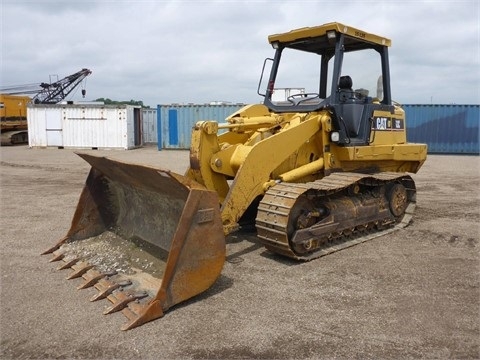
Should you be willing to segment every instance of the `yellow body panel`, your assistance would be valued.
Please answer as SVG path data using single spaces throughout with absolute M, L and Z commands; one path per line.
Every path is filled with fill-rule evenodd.
M 0 94 L 0 116 L 1 132 L 4 133 L 11 131 L 27 130 L 27 104 L 31 101 L 30 97 L 26 96 L 18 96 L 14 95 Z M 6 139 L 5 143 L 10 143 L 10 139 Z M 2 138 L 2 145 L 4 142 Z
M 31 98 L 27 96 L 20 96 L 12 95 L 0 94 L 0 119 L 4 121 L 5 120 L 26 120 L 27 112 L 27 105 L 31 100 Z

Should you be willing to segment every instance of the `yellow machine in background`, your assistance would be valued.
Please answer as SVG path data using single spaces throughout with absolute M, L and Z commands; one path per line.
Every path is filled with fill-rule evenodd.
M 225 236 L 247 224 L 254 224 L 260 241 L 272 252 L 300 260 L 310 260 L 385 234 L 408 224 L 414 208 L 416 191 L 414 181 L 408 173 L 416 173 L 426 160 L 427 148 L 425 144 L 409 144 L 406 140 L 407 123 L 402 107 L 392 101 L 388 55 L 389 39 L 338 23 L 331 23 L 320 26 L 300 29 L 268 37 L 275 52 L 274 57 L 265 60 L 258 92 L 264 99 L 263 104 L 246 106 L 227 118 L 225 124 L 207 120 L 197 122 L 192 133 L 189 170 L 183 176 L 166 170 L 111 160 L 107 158 L 80 154 L 92 166 L 67 235 L 45 253 L 54 253 L 54 260 L 64 260 L 60 268 L 74 268 L 70 277 L 84 277 L 83 287 L 94 286 L 100 291 L 92 300 L 107 297 L 113 304 L 105 313 L 121 310 L 130 319 L 123 329 L 129 329 L 162 316 L 168 308 L 209 288 L 220 274 L 225 257 Z M 150 266 L 142 268 L 134 263 L 126 263 L 123 259 L 138 256 L 138 249 L 148 249 Z M 282 99 L 273 96 L 278 89 L 297 88 L 300 83 L 304 86 L 301 91 Z
M 27 96 L 23 96 L 0 94 L 0 113 L 1 141 L 2 145 L 7 145 L 27 142 L 28 137 L 27 128 L 27 105 L 31 100 L 31 98 Z

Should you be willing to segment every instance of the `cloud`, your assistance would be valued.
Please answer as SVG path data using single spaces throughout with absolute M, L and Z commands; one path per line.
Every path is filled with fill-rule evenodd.
M 393 95 L 396 100 L 403 103 L 453 103 L 479 103 L 479 4 L 474 0 L 466 1 L 252 1 L 48 1 L 3 0 L 1 4 L 1 53 L 0 86 L 32 83 L 48 81 L 51 74 L 56 74 L 61 78 L 86 67 L 94 71 L 87 81 L 87 99 L 103 97 L 118 100 L 140 100 L 149 105 L 189 102 L 202 103 L 213 101 L 258 102 L 262 100 L 256 93 L 259 78 L 264 58 L 274 54 L 266 39 L 268 35 L 306 26 L 313 26 L 332 21 L 337 21 L 391 38 L 393 43 L 390 53 Z

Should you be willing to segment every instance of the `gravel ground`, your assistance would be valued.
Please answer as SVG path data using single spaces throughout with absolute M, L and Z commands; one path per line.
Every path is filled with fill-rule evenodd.
M 413 223 L 407 228 L 307 263 L 297 263 L 272 255 L 261 247 L 252 233 L 236 233 L 227 238 L 227 259 L 221 276 L 213 287 L 198 297 L 174 308 L 162 318 L 130 331 L 123 332 L 119 330 L 125 319 L 122 314 L 102 315 L 109 301 L 88 302 L 94 289 L 75 290 L 81 280 L 65 280 L 68 271 L 56 271 L 57 265 L 39 254 L 66 234 L 90 166 L 68 149 L 31 149 L 26 146 L 1 147 L 1 234 L 0 249 L 1 271 L 1 296 L 0 359 L 83 358 L 102 359 L 183 359 L 280 358 L 284 359 L 353 358 L 403 359 L 408 358 L 480 358 L 480 299 L 479 282 L 480 158 L 473 156 L 449 156 L 431 155 L 419 173 L 413 176 L 417 184 L 417 208 Z M 127 161 L 148 163 L 183 173 L 188 163 L 188 151 L 158 151 L 153 146 L 129 151 L 87 151 L 96 154 L 105 154 Z

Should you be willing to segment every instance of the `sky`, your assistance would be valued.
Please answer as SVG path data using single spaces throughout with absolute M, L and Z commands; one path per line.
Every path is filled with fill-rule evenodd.
M 268 35 L 308 26 L 315 26 L 335 21 L 392 39 L 392 46 L 389 50 L 392 96 L 396 102 L 406 104 L 480 104 L 480 1 L 475 0 L 329 1 L 294 0 L 286 1 L 235 1 L 179 0 L 175 1 L 69 0 L 0 0 L 0 61 L 0 87 L 46 82 L 72 74 L 83 68 L 89 68 L 93 72 L 68 100 L 92 101 L 98 98 L 109 98 L 113 100 L 138 100 L 154 108 L 158 104 L 187 103 L 204 104 L 218 101 L 236 103 L 259 103 L 263 99 L 256 93 L 264 59 L 274 53 L 267 40 Z M 87 96 L 82 100 L 81 89 L 84 85 Z

